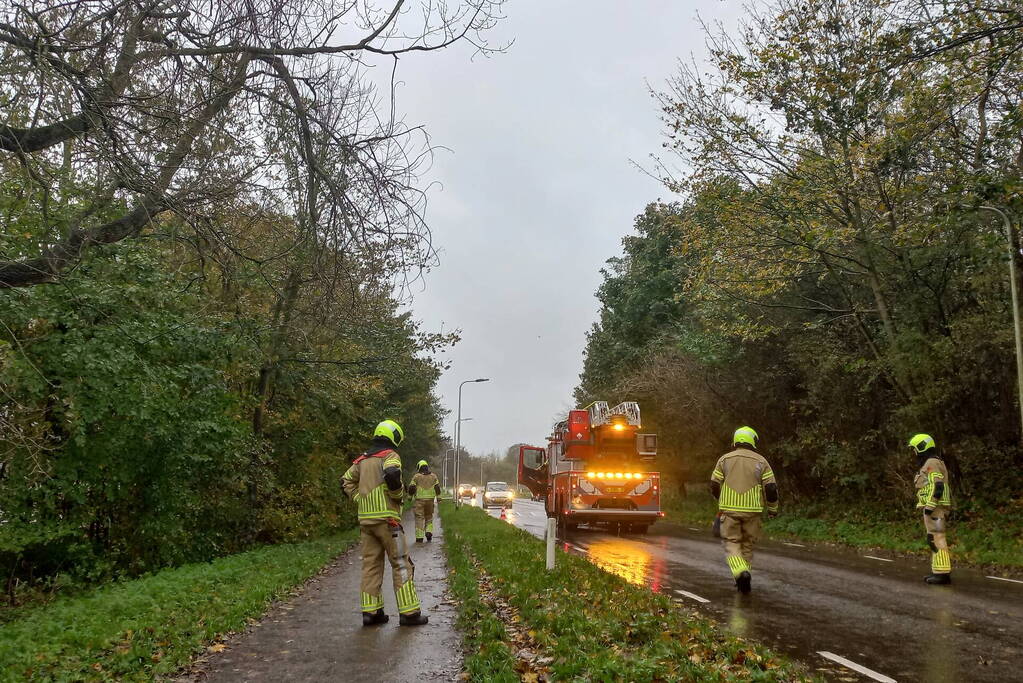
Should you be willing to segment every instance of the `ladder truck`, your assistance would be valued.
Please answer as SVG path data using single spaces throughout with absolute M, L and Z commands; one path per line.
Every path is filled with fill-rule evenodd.
M 555 425 L 546 447 L 519 446 L 519 479 L 535 496 L 543 498 L 548 517 L 554 517 L 565 530 L 573 530 L 582 524 L 615 528 L 628 533 L 646 533 L 649 525 L 664 515 L 660 508 L 660 474 L 650 470 L 657 451 L 657 434 L 641 433 L 641 417 L 639 405 L 634 402 L 624 402 L 610 409 L 605 401 L 597 401 L 582 409 L 571 410 L 566 418 Z

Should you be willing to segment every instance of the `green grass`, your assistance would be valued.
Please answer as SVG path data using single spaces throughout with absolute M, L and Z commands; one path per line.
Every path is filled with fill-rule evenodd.
M 221 634 L 244 627 L 248 619 L 261 615 L 270 601 L 284 594 L 318 570 L 357 539 L 357 528 L 336 537 L 300 543 L 271 546 L 203 563 L 169 569 L 138 579 L 114 583 L 75 597 L 58 598 L 53 603 L 22 612 L 19 617 L 0 626 L 0 681 L 31 679 L 53 681 L 110 680 L 148 680 L 177 671 Z
M 604 681 L 699 680 L 747 680 L 770 681 L 807 679 L 806 674 L 793 664 L 762 647 L 722 633 L 705 620 L 661 595 L 634 585 L 580 558 L 558 551 L 555 571 L 545 571 L 543 543 L 525 532 L 468 506 L 455 510 L 449 503 L 441 506 L 446 542 L 474 555 L 490 575 L 501 597 L 516 608 L 534 640 L 554 659 L 551 668 L 554 680 Z M 456 575 L 472 568 L 456 567 Z
M 449 587 L 457 600 L 459 614 L 458 625 L 463 634 L 463 641 L 466 651 L 464 669 L 474 681 L 494 681 L 498 683 L 514 683 L 520 680 L 515 670 L 515 661 L 506 643 L 508 636 L 502 624 L 483 601 L 479 591 L 479 576 L 472 562 L 464 536 L 457 534 L 449 534 L 445 524 L 445 538 L 444 547 L 450 568 Z
M 885 507 L 873 502 L 837 507 L 820 504 L 787 504 L 783 498 L 780 517 L 765 521 L 765 532 L 770 537 L 842 544 L 854 547 L 882 548 L 897 552 L 925 556 L 929 554 L 920 515 L 911 507 L 904 505 Z M 948 534 L 954 562 L 991 567 L 1023 567 L 1023 502 L 1013 501 L 1000 509 L 964 504 L 953 513 Z M 665 499 L 665 510 L 672 521 L 709 526 L 716 512 L 716 502 L 709 494 L 693 492 L 686 498 Z

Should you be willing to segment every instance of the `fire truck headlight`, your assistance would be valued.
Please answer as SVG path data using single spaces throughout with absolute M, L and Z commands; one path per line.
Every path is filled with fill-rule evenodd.
M 624 430 L 624 426 L 620 423 L 616 423 L 613 427 L 615 431 L 622 431 Z

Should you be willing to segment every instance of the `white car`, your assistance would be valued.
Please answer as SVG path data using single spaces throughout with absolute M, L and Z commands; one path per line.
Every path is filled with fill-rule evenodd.
M 515 495 L 510 486 L 505 482 L 496 481 L 487 483 L 483 494 L 483 507 L 502 507 L 511 508 Z

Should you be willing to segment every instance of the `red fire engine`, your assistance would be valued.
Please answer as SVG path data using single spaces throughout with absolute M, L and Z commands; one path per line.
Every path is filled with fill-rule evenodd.
M 640 433 L 641 421 L 639 405 L 634 402 L 624 402 L 610 409 L 606 402 L 598 401 L 585 408 L 570 411 L 566 419 L 556 424 L 546 448 L 521 445 L 519 455 L 519 480 L 536 496 L 543 497 L 548 517 L 555 517 L 570 530 L 581 524 L 616 526 L 627 532 L 645 533 L 649 525 L 663 515 L 660 509 L 660 481 L 658 473 L 647 471 L 656 455 L 657 439 L 656 434 Z

